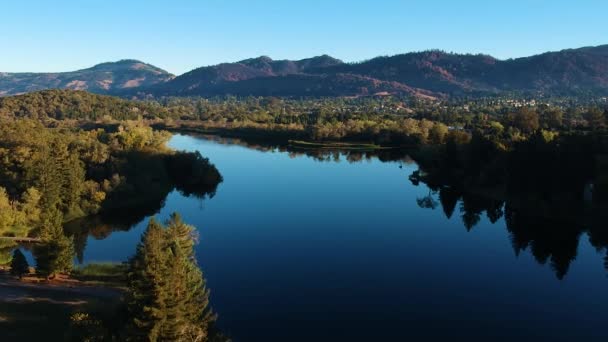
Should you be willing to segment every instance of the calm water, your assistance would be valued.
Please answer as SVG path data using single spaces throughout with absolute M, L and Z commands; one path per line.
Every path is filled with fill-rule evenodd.
M 458 206 L 449 220 L 439 206 L 435 209 L 421 209 L 416 200 L 430 194 L 425 185 L 413 186 L 407 177 L 418 167 L 413 163 L 385 162 L 373 158 L 350 164 L 343 154 L 339 160 L 321 161 L 305 156 L 295 156 L 279 151 L 268 152 L 186 136 L 177 135 L 169 142 L 173 148 L 200 152 L 215 164 L 225 179 L 214 198 L 202 201 L 172 192 L 157 217 L 164 220 L 174 211 L 180 212 L 185 221 L 198 227 L 201 237 L 197 255 L 210 288 L 213 307 L 218 314 L 220 327 L 236 341 L 402 341 L 409 337 L 504 340 L 541 338 L 555 340 L 589 339 L 604 340 L 608 335 L 605 325 L 608 309 L 608 278 L 602 262 L 605 252 L 593 249 L 585 232 L 580 235 L 576 255 L 563 279 L 559 281 L 550 261 L 540 264 L 528 249 L 516 254 L 503 218 L 492 224 L 484 215 L 472 230 L 465 229 Z M 125 260 L 132 254 L 148 219 L 125 232 L 115 232 L 104 238 L 89 236 L 83 262 Z

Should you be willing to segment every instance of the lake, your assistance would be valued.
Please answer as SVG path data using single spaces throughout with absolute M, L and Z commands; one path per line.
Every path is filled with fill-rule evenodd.
M 476 216 L 472 227 L 463 223 L 463 204 L 459 203 L 450 218 L 441 207 L 439 197 L 422 183 L 416 186 L 407 178 L 419 167 L 408 158 L 392 161 L 336 153 L 322 160 L 313 156 L 270 149 L 256 148 L 194 136 L 174 135 L 169 145 L 177 150 L 198 151 L 216 165 L 224 179 L 211 199 L 188 198 L 176 191 L 168 196 L 157 217 L 163 221 L 173 212 L 179 212 L 185 221 L 199 228 L 200 241 L 195 251 L 211 292 L 211 303 L 219 316 L 219 327 L 236 341 L 402 341 L 408 339 L 470 339 L 507 340 L 540 338 L 553 340 L 604 339 L 608 337 L 605 323 L 608 312 L 608 278 L 603 263 L 606 252 L 592 246 L 588 233 L 581 229 L 569 234 L 550 235 L 552 230 L 535 231 L 522 247 L 521 229 L 509 231 L 504 217 L 489 219 L 485 213 Z M 149 218 L 127 229 L 89 235 L 81 262 L 123 261 L 132 255 Z

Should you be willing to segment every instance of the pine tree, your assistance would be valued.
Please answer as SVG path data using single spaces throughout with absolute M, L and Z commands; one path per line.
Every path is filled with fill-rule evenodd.
M 164 320 L 164 294 L 166 269 L 165 242 L 164 229 L 155 219 L 151 219 L 137 249 L 136 254 L 130 261 L 130 267 L 128 275 L 129 289 L 129 296 L 128 303 L 130 314 L 133 318 L 128 333 L 134 340 L 147 339 L 153 341 L 158 339 L 158 331 Z
M 73 260 L 75 253 L 73 241 L 64 234 L 62 223 L 62 214 L 55 208 L 44 214 L 42 218 L 42 224 L 40 236 L 42 243 L 34 248 L 34 254 L 36 258 L 37 268 L 37 272 L 48 277 L 52 277 L 60 273 L 69 273 L 73 267 Z
M 29 273 L 29 265 L 23 253 L 19 249 L 15 249 L 12 259 L 11 264 L 11 272 L 10 270 L 11 275 L 18 276 L 20 279 L 24 275 Z
M 167 231 L 168 235 L 172 238 L 174 242 L 179 244 L 181 251 L 186 253 L 185 257 L 191 259 L 193 263 L 196 263 L 194 252 L 194 246 L 198 239 L 198 236 L 195 235 L 195 231 L 192 226 L 185 224 L 178 213 L 173 213 L 167 223 Z
M 154 220 L 151 220 L 134 257 L 130 261 L 129 281 L 130 293 L 128 305 L 133 319 L 129 333 L 133 339 L 144 339 L 152 341 L 178 341 L 183 340 L 208 341 L 209 326 L 216 320 L 209 307 L 209 293 L 205 285 L 203 275 L 194 258 L 194 228 L 183 223 L 178 215 L 173 214 L 166 229 Z
M 171 276 L 172 284 L 170 297 L 176 312 L 171 315 L 177 319 L 168 321 L 165 337 L 168 339 L 187 336 L 197 336 L 206 341 L 209 327 L 216 318 L 209 308 L 209 292 L 206 287 L 202 272 L 196 262 L 194 253 L 195 231 L 193 227 L 184 223 L 178 214 L 173 214 L 168 222 L 167 235 L 171 244 L 170 248 L 173 265 Z
M 81 211 L 79 206 L 82 193 L 84 188 L 85 176 L 85 171 L 82 163 L 76 154 L 71 154 L 67 159 L 63 160 L 61 169 L 63 169 L 61 173 L 63 177 L 62 186 L 61 199 L 64 211 L 68 213 L 76 211 L 78 215 L 83 213 L 77 211 Z
M 43 211 L 47 211 L 51 210 L 61 203 L 61 189 L 62 185 L 61 180 L 60 165 L 57 159 L 53 154 L 48 147 L 46 147 L 34 155 L 26 168 L 29 180 L 40 192 L 41 197 L 40 202 Z

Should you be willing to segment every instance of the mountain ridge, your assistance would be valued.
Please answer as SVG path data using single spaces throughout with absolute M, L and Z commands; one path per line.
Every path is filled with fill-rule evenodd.
M 90 68 L 64 73 L 0 73 L 0 96 L 51 88 L 64 88 L 90 91 L 94 93 L 128 96 L 219 96 L 226 95 L 249 96 L 358 96 L 382 93 L 430 97 L 469 96 L 484 96 L 511 93 L 574 95 L 581 93 L 608 95 L 608 44 L 553 51 L 525 57 L 501 59 L 485 54 L 464 54 L 450 53 L 440 50 L 430 50 L 378 57 L 355 63 L 346 63 L 327 54 L 298 60 L 274 60 L 266 55 L 234 62 L 200 67 L 178 76 L 173 75 L 164 70 L 137 60 L 128 59 L 98 64 Z
M 63 72 L 36 73 L 26 72 L 12 73 L 0 72 L 0 96 L 15 95 L 41 90 L 58 88 L 62 89 L 85 90 L 102 94 L 118 94 L 121 90 L 136 87 L 147 87 L 160 82 L 165 82 L 175 77 L 166 71 L 155 66 L 133 59 L 125 59 L 114 62 L 100 63 L 88 68 L 73 71 Z

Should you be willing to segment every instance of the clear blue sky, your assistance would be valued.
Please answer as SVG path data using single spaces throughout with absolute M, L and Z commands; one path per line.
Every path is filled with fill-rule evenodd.
M 593 45 L 608 44 L 608 1 L 604 0 L 434 0 L 419 1 L 395 0 L 352 0 L 348 1 L 326 0 L 200 0 L 196 1 L 116 0 L 20 0 L 3 2 L 0 8 L 0 71 L 8 72 L 29 71 L 65 71 L 88 67 L 100 62 L 131 58 L 139 59 L 178 74 L 200 66 L 264 55 L 277 59 L 298 59 L 326 53 L 346 61 L 359 61 L 379 55 L 387 55 L 435 48 L 457 52 L 486 53 L 502 58 L 525 56 L 550 50 Z

